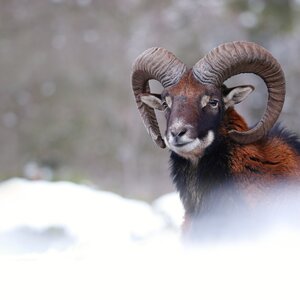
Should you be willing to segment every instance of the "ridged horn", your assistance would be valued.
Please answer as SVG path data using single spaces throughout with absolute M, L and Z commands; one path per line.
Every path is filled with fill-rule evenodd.
M 233 130 L 229 132 L 230 138 L 241 144 L 246 144 L 254 142 L 265 136 L 277 120 L 282 109 L 285 97 L 285 81 L 284 74 L 278 61 L 264 48 L 254 43 L 237 41 L 223 44 L 217 47 L 211 51 L 194 65 L 193 70 L 194 75 L 202 84 L 211 84 L 216 86 L 220 86 L 226 80 L 232 76 L 242 73 L 254 73 L 263 79 L 268 89 L 268 99 L 266 108 L 261 119 L 254 128 L 244 132 L 240 132 Z
M 144 93 L 150 93 L 150 90 L 148 80 L 154 79 L 160 82 L 163 86 L 165 88 L 175 84 L 179 81 L 183 74 L 186 70 L 186 66 L 173 54 L 164 48 L 153 47 L 145 51 L 140 55 L 138 56 L 133 65 L 132 80 L 132 87 L 135 97 L 138 109 L 142 118 L 145 127 L 155 143 L 161 148 L 165 148 L 165 144 L 160 132 L 156 116 L 154 110 L 142 102 L 140 96 Z

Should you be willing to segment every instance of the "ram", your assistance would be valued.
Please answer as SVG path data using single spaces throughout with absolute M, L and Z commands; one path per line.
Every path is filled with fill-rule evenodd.
M 254 43 L 237 41 L 223 44 L 214 49 L 196 63 L 193 67 L 189 68 L 170 52 L 162 48 L 151 48 L 142 53 L 133 63 L 132 86 L 138 109 L 147 130 L 154 141 L 161 148 L 169 147 L 170 153 L 171 174 L 185 209 L 185 217 L 190 225 L 195 219 L 213 210 L 230 210 L 239 205 L 250 207 L 255 206 L 257 201 L 262 201 L 258 195 L 272 186 L 284 182 L 294 182 L 300 178 L 300 144 L 296 136 L 275 124 L 282 109 L 285 97 L 285 79 L 280 64 L 266 49 Z M 233 107 L 242 101 L 253 91 L 254 87 L 247 85 L 229 88 L 224 85 L 224 80 L 241 73 L 254 73 L 264 80 L 268 91 L 267 105 L 261 119 L 253 128 L 249 128 L 245 121 Z M 164 138 L 162 138 L 154 109 L 163 111 L 166 119 L 166 128 Z M 151 79 L 159 81 L 164 89 L 161 94 L 152 94 L 149 85 Z

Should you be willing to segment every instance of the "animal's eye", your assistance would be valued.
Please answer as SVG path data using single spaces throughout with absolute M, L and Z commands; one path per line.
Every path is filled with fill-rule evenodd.
M 209 102 L 210 106 L 214 108 L 216 108 L 218 106 L 219 102 L 219 100 L 217 99 L 210 99 Z

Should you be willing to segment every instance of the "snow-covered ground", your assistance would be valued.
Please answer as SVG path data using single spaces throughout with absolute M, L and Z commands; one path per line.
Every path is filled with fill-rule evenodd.
M 53 183 L 41 181 L 32 182 L 21 179 L 12 179 L 0 184 L 0 299 L 154 299 L 300 299 L 299 279 L 300 275 L 300 236 L 298 230 L 285 227 L 278 227 L 263 236 L 250 240 L 213 242 L 191 247 L 184 246 L 180 236 L 180 225 L 182 221 L 183 210 L 176 193 L 163 196 L 150 205 L 133 199 L 125 199 L 115 194 L 96 190 L 88 187 L 66 182 Z
M 138 200 L 126 199 L 113 193 L 101 191 L 67 182 L 28 181 L 20 179 L 13 179 L 0 184 L 0 254 L 15 254 L 42 253 L 55 250 L 61 252 L 78 249 L 84 247 L 88 250 L 98 246 L 108 248 L 141 243 L 158 237 L 166 233 L 174 235 L 178 234 L 183 212 L 180 202 L 176 194 L 167 195 L 155 201 L 153 206 Z

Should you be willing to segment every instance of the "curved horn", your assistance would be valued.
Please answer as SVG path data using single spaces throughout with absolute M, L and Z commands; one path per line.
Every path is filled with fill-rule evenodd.
M 278 118 L 283 106 L 285 95 L 285 83 L 284 74 L 278 61 L 264 48 L 254 43 L 248 42 L 230 42 L 221 45 L 211 51 L 194 65 L 193 70 L 194 75 L 201 83 L 219 86 L 227 79 L 234 75 L 242 73 L 254 73 L 263 79 L 268 89 L 268 99 L 266 108 L 261 119 L 253 129 L 244 132 L 240 132 L 233 130 L 229 132 L 229 136 L 235 141 L 242 144 L 246 144 L 254 142 L 262 138 L 272 127 Z
M 171 86 L 178 82 L 186 70 L 186 66 L 170 52 L 163 48 L 154 47 L 145 51 L 139 56 L 138 56 L 133 65 L 132 82 L 132 87 L 135 97 L 138 109 L 142 118 L 145 127 L 155 143 L 161 148 L 165 148 L 165 144 L 161 136 L 155 113 L 153 109 L 143 103 L 140 98 L 141 94 L 150 92 L 148 80 L 154 79 L 160 82 L 164 88 Z

